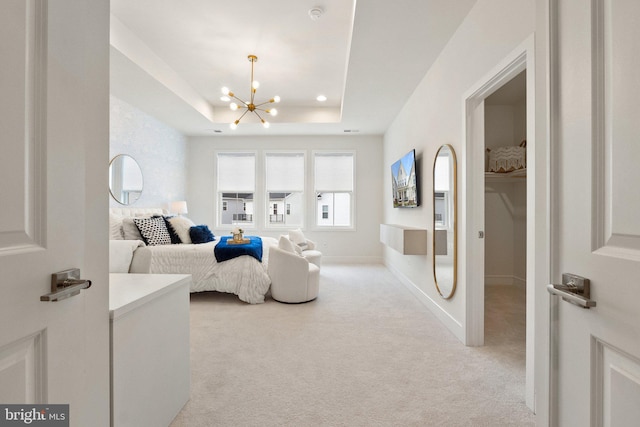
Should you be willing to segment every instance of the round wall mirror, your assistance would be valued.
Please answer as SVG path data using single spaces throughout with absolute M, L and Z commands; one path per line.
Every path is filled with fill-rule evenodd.
M 457 269 L 457 240 L 456 223 L 457 219 L 456 170 L 456 156 L 453 147 L 447 144 L 440 147 L 435 157 L 433 173 L 433 260 L 434 278 L 437 290 L 443 298 L 448 299 L 452 297 L 456 289 Z
M 132 204 L 140 198 L 143 188 L 143 177 L 141 169 L 135 159 L 128 155 L 117 155 L 110 161 L 109 172 L 110 194 L 117 202 L 124 205 L 128 205 Z

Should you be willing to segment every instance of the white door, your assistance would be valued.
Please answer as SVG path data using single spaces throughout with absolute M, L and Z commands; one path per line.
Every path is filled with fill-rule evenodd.
M 109 425 L 109 356 L 107 216 L 109 0 L 1 0 L 0 5 L 0 201 L 0 404 L 69 404 L 71 426 Z M 76 296 L 57 302 L 42 302 L 39 297 L 51 291 L 51 273 L 76 267 L 81 269 L 82 278 L 93 280 L 93 285 Z
M 551 58 L 552 86 L 552 172 L 552 279 L 558 284 L 562 273 L 571 273 L 591 279 L 591 297 L 597 304 L 595 308 L 585 309 L 554 297 L 551 304 L 552 325 L 551 390 L 551 426 L 637 426 L 640 421 L 640 118 L 640 2 L 636 0 L 557 0 L 551 13 L 557 32 L 552 32 L 551 45 L 556 54 Z
M 485 108 L 484 95 L 480 95 L 479 99 L 468 106 L 468 117 L 467 128 L 473 143 L 467 149 L 470 165 L 468 169 L 470 171 L 466 179 L 467 188 L 476 190 L 470 193 L 470 202 L 467 206 L 467 221 L 470 225 L 467 230 L 467 240 L 469 247 L 467 259 L 466 280 L 468 284 L 467 297 L 471 304 L 467 315 L 465 339 L 465 345 L 472 346 L 484 346 L 484 331 L 485 309 L 484 299 L 485 255 L 485 242 L 484 238 L 485 222 L 485 143 Z

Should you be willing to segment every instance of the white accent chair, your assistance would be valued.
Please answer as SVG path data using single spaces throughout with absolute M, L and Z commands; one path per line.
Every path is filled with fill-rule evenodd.
M 319 290 L 319 284 L 320 268 L 297 253 L 291 241 L 284 236 L 281 235 L 278 246 L 270 246 L 269 251 L 268 273 L 271 279 L 271 295 L 274 300 L 285 303 L 298 303 L 307 302 L 313 300 L 317 297 Z
M 321 263 L 322 253 L 316 249 L 316 243 L 313 241 L 306 238 L 303 233 L 299 228 L 295 230 L 291 230 L 287 236 L 289 240 L 295 244 L 299 253 L 309 261 L 319 267 L 321 267 Z

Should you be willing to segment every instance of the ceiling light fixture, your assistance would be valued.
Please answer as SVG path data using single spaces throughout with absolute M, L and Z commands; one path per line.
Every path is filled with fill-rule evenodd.
M 323 95 L 320 95 L 316 97 L 317 101 L 321 102 L 325 102 L 327 99 L 327 97 Z
M 316 21 L 320 19 L 324 12 L 323 8 L 319 6 L 318 6 L 311 8 L 308 12 L 309 16 L 312 21 Z
M 254 103 L 256 91 L 260 83 L 254 80 L 254 64 L 259 59 L 254 55 L 248 55 L 248 59 L 251 63 L 251 79 L 250 98 L 249 102 L 244 101 L 238 97 L 226 87 L 222 88 L 223 97 L 220 99 L 226 102 L 231 101 L 231 97 L 237 100 L 242 104 L 238 104 L 234 102 L 230 104 L 231 111 L 232 110 L 246 109 L 239 118 L 230 124 L 230 129 L 236 129 L 241 119 L 249 112 L 253 112 L 258 117 L 265 128 L 269 128 L 269 123 L 261 117 L 258 111 L 262 111 L 273 116 L 277 116 L 278 111 L 274 108 L 269 109 L 259 108 L 266 104 L 280 102 L 280 97 L 276 96 L 267 101 L 257 104 Z

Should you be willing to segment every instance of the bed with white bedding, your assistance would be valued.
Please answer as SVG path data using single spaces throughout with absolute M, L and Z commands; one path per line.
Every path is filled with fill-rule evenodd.
M 216 291 L 237 294 L 240 300 L 253 304 L 264 302 L 264 297 L 268 290 L 271 282 L 266 270 L 268 262 L 268 245 L 277 245 L 275 238 L 262 237 L 263 252 L 262 263 L 250 256 L 245 255 L 218 263 L 214 254 L 214 247 L 221 240 L 199 244 L 180 244 L 139 247 L 134 251 L 129 273 L 174 274 L 192 274 L 191 292 Z
M 114 269 L 114 259 L 120 265 L 116 267 L 122 269 L 126 258 L 130 258 L 129 273 L 164 274 L 192 274 L 191 292 L 215 291 L 237 294 L 240 300 L 253 304 L 262 303 L 271 283 L 267 271 L 269 246 L 277 244 L 277 240 L 270 237 L 262 237 L 262 262 L 248 255 L 244 255 L 221 262 L 217 261 L 214 251 L 215 246 L 221 241 L 218 236 L 215 241 L 196 244 L 189 243 L 154 245 L 146 245 L 141 241 L 137 242 L 125 239 L 117 239 L 117 233 L 112 235 L 110 248 L 111 263 Z M 167 214 L 161 210 L 147 209 L 140 210 L 134 209 L 119 208 L 110 210 L 111 226 L 112 231 L 117 228 L 116 223 L 123 218 L 142 217 Z

